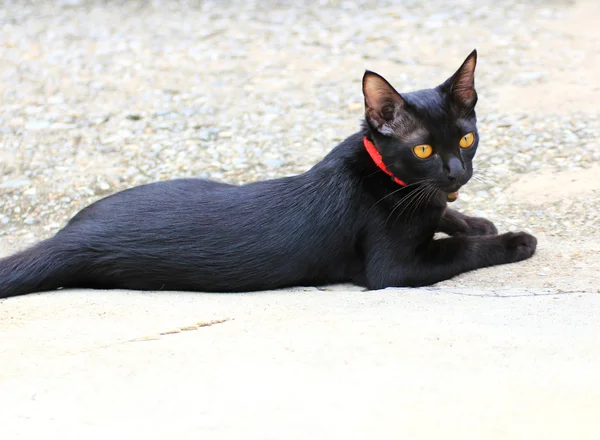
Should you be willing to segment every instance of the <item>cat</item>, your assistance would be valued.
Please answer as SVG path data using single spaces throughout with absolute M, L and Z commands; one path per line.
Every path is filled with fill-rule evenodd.
M 472 161 L 479 145 L 475 108 L 477 101 L 474 78 L 477 54 L 475 49 L 451 77 L 435 88 L 400 94 L 379 74 L 366 70 L 363 77 L 365 117 L 360 131 L 347 138 L 304 174 L 236 186 L 202 179 L 181 179 L 148 184 L 119 192 L 93 203 L 76 214 L 55 236 L 21 252 L 0 260 L 0 298 L 63 288 L 76 288 L 239 292 L 349 282 L 374 290 L 394 286 L 427 286 L 474 269 L 524 260 L 534 255 L 537 239 L 526 232 L 510 232 L 499 235 L 493 223 L 485 219 L 467 216 L 447 207 L 473 175 Z M 434 237 L 435 232 L 445 232 L 449 237 Z

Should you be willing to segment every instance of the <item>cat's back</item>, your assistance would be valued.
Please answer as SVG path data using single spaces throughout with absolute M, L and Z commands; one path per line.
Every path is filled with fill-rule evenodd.
M 95 221 L 104 223 L 113 220 L 125 221 L 127 219 L 136 220 L 140 223 L 151 225 L 154 220 L 172 218 L 176 221 L 180 220 L 187 221 L 190 216 L 196 217 L 195 221 L 203 221 L 203 217 L 210 217 L 211 221 L 219 219 L 225 221 L 233 215 L 239 219 L 248 218 L 268 212 L 272 213 L 293 210 L 299 215 L 307 214 L 309 210 L 316 209 L 324 195 L 322 190 L 328 190 L 308 176 L 301 175 L 284 178 L 268 180 L 242 185 L 233 185 L 205 179 L 177 179 L 151 183 L 123 190 L 99 200 L 83 209 L 70 220 L 71 225 L 86 221 Z
M 292 242 L 302 243 L 302 247 L 308 248 L 329 243 L 333 246 L 341 245 L 353 236 L 352 220 L 355 216 L 352 210 L 352 196 L 345 193 L 343 186 L 336 185 L 334 180 L 315 178 L 312 172 L 300 175 L 237 186 L 201 179 L 180 179 L 153 183 L 125 190 L 98 201 L 78 213 L 60 233 L 67 234 L 80 234 L 87 240 L 93 240 L 95 247 L 110 246 L 114 237 L 133 236 L 131 242 L 138 246 L 143 242 L 136 238 L 143 234 L 150 241 L 165 247 L 170 247 L 185 244 L 202 247 L 208 252 L 218 253 L 225 242 L 238 248 L 254 247 L 259 241 L 264 249 L 271 252 L 289 247 Z
M 70 220 L 68 224 L 73 224 L 83 220 L 100 219 L 104 216 L 130 215 L 147 211 L 161 210 L 167 206 L 183 208 L 183 202 L 204 199 L 208 197 L 213 197 L 213 193 L 234 186 L 218 182 L 204 179 L 188 178 L 190 179 L 177 179 L 150 183 L 126 189 L 108 196 L 91 204 L 80 211 Z

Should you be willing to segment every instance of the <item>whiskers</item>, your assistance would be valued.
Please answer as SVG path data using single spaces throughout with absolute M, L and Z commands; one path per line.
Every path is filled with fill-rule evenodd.
M 423 181 L 418 181 L 399 188 L 384 196 L 372 205 L 371 209 L 381 202 L 382 201 L 395 194 L 396 194 L 401 191 L 414 186 L 422 184 L 422 183 L 428 181 L 426 180 L 421 180 Z
M 401 210 L 396 214 L 392 227 L 405 212 L 409 221 L 423 204 L 427 204 L 438 190 L 436 186 L 433 185 L 433 181 L 429 179 L 425 179 L 400 188 L 385 196 L 376 202 L 373 206 L 385 199 L 401 191 L 410 187 L 416 187 L 393 205 L 391 210 L 386 219 L 385 226 L 399 209 Z
M 473 174 L 471 178 L 475 181 L 489 186 L 497 186 L 496 176 L 489 170 L 478 169 L 474 169 Z
M 473 180 L 480 183 L 485 184 L 492 184 L 492 181 L 488 178 L 484 176 L 479 175 L 474 173 L 471 178 Z

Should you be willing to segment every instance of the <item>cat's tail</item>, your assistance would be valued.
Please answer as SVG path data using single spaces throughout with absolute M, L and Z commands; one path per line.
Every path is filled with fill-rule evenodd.
M 0 298 L 4 298 L 31 293 L 52 290 L 62 287 L 68 287 L 73 284 L 78 271 L 76 257 L 72 250 L 65 249 L 55 237 L 53 237 L 19 253 L 0 259 Z

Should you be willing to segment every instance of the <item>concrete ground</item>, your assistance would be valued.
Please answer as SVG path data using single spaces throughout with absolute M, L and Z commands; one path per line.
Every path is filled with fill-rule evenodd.
M 0 300 L 0 439 L 412 439 L 600 439 L 600 197 L 598 123 L 600 60 L 599 3 L 594 0 L 531 3 L 486 1 L 376 2 L 308 2 L 308 6 L 276 6 L 271 12 L 249 5 L 204 2 L 201 9 L 185 2 L 111 3 L 72 1 L 4 4 L 0 10 L 2 44 L 0 122 L 0 252 L 1 256 L 51 234 L 77 209 L 109 192 L 146 181 L 195 174 L 205 166 L 208 177 L 237 182 L 302 171 L 356 127 L 361 110 L 359 83 L 363 68 L 372 68 L 412 89 L 446 78 L 475 45 L 479 50 L 480 126 L 486 140 L 479 155 L 484 177 L 471 183 L 454 207 L 490 217 L 503 230 L 525 229 L 538 236 L 538 253 L 529 261 L 469 273 L 427 289 L 391 289 L 367 293 L 351 285 L 240 294 L 70 290 Z
M 251 294 L 209 294 L 70 291 L 5 300 L 0 308 L 0 438 L 102 439 L 113 438 L 176 439 L 326 439 L 349 438 L 380 439 L 597 439 L 599 434 L 600 367 L 600 294 L 559 294 L 535 290 L 395 289 L 366 293 L 351 287 L 327 292 L 312 288 Z

